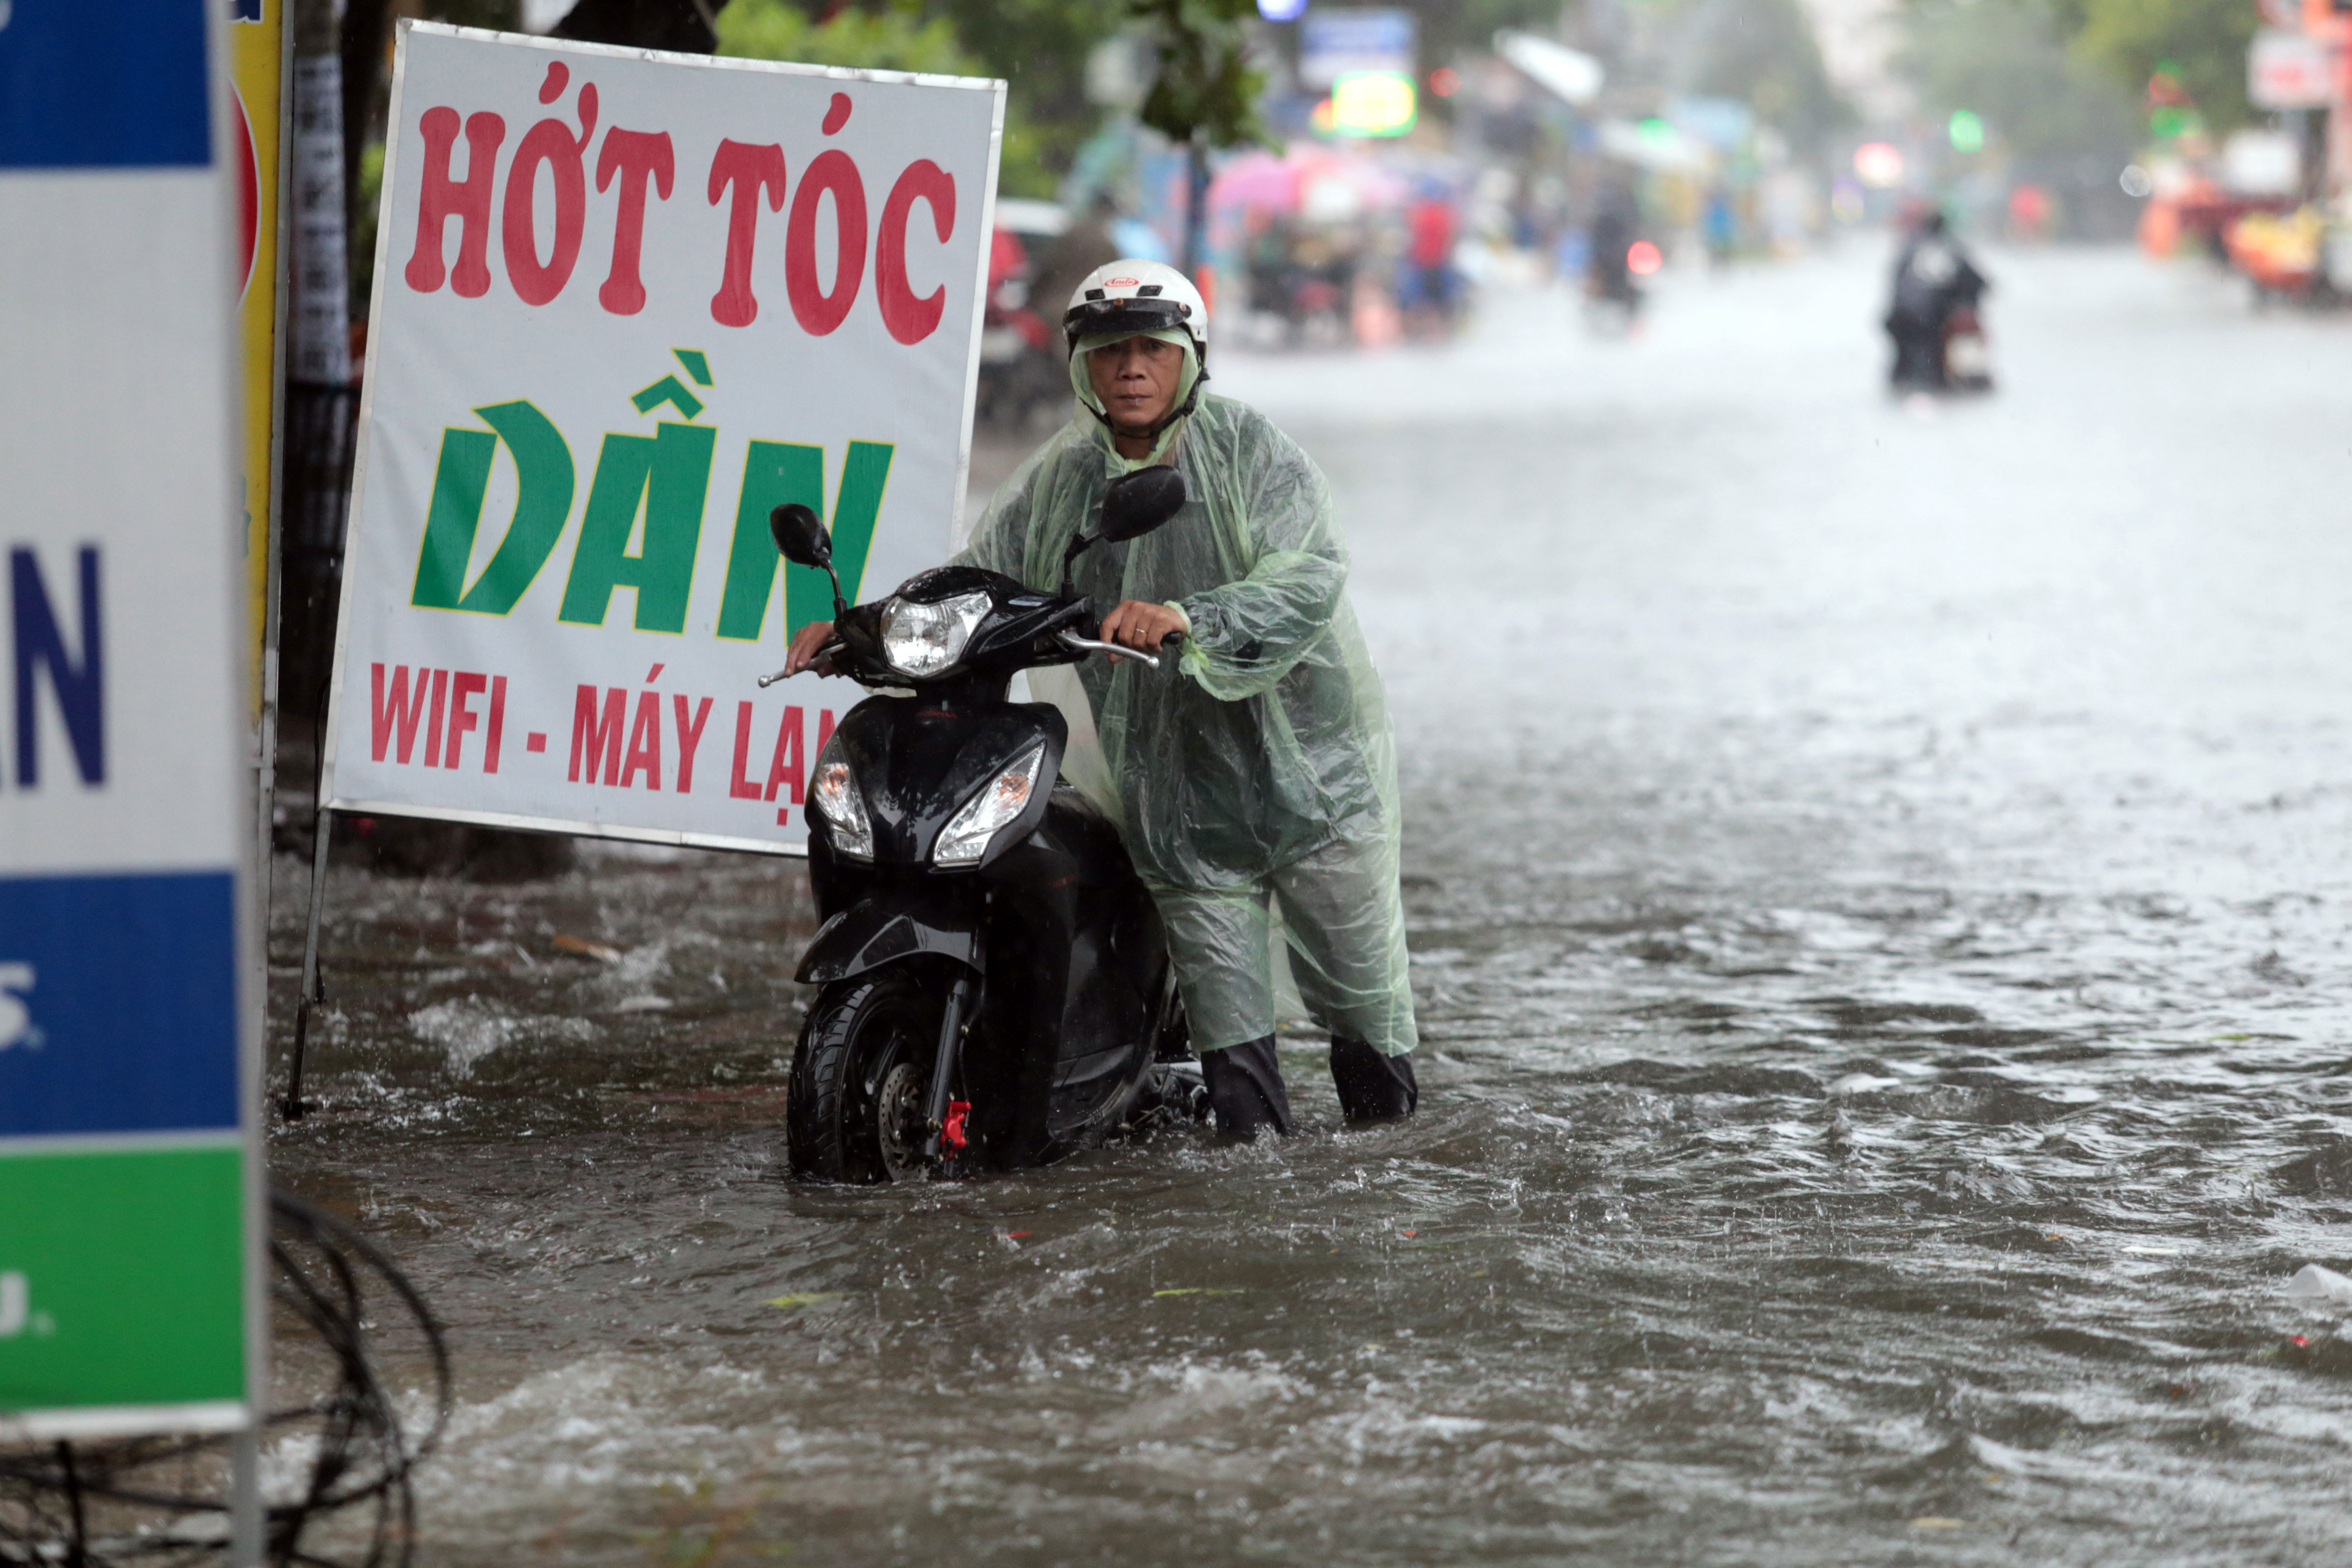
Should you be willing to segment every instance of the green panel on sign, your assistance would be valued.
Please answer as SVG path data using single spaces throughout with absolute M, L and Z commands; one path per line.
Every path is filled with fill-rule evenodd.
M 824 452 L 821 447 L 755 440 L 750 442 L 717 629 L 719 637 L 756 641 L 765 617 L 782 561 L 773 543 L 768 521 L 772 508 L 797 500 L 823 516 Z
M 829 524 L 835 568 L 852 604 L 858 599 L 896 445 L 854 440 L 849 443 L 834 513 Z M 805 568 L 793 568 L 786 573 L 788 636 L 805 625 L 833 614 L 830 583 L 820 573 Z
M 218 1148 L 0 1155 L 0 1412 L 244 1400 L 242 1152 L 234 1146 Z
M 676 634 L 684 629 L 716 434 L 714 429 L 664 421 L 653 438 L 612 433 L 604 437 L 558 618 L 564 623 L 603 626 L 614 587 L 635 588 L 635 629 Z M 645 522 L 640 553 L 626 553 L 641 511 Z
M 750 444 L 716 634 L 721 637 L 756 641 L 764 620 L 780 565 L 786 581 L 786 637 L 833 613 L 830 581 L 814 568 L 782 565 L 769 530 L 768 516 L 773 506 L 797 500 L 824 517 L 823 447 L 754 440 Z M 830 531 L 835 569 L 849 601 L 857 602 L 896 445 L 853 440 L 849 445 Z
M 575 485 L 575 469 L 568 446 L 551 422 L 526 400 L 476 408 L 475 412 L 496 435 L 457 427 L 445 429 L 411 601 L 420 607 L 506 616 L 528 589 L 559 540 L 568 519 Z M 517 468 L 519 493 L 513 518 L 490 559 L 469 589 L 463 580 L 476 543 L 495 452 L 499 441 L 505 442 Z

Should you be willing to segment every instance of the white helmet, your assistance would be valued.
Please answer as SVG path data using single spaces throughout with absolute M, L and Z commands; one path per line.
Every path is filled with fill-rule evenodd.
M 1204 373 L 1208 338 L 1208 310 L 1204 300 L 1191 280 L 1174 268 L 1160 262 L 1129 258 L 1112 261 L 1090 273 L 1075 290 L 1063 320 L 1066 351 L 1074 354 L 1082 337 L 1112 333 L 1139 334 L 1180 327 L 1192 338 L 1197 363 Z

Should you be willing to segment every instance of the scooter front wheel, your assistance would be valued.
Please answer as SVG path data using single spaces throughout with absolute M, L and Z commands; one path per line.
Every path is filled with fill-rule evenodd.
M 821 992 L 803 1026 L 792 1065 L 786 1132 L 790 1167 L 796 1178 L 871 1184 L 909 1179 L 926 1173 L 923 1147 L 929 1134 L 927 1100 L 944 997 L 926 990 L 911 972 L 893 967 L 828 985 Z

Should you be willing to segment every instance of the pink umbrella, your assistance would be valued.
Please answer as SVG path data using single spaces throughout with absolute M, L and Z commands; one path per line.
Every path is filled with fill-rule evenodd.
M 1410 188 L 1406 179 L 1370 157 L 1338 153 L 1317 149 L 1296 164 L 1301 181 L 1333 179 L 1349 185 L 1364 206 L 1373 208 L 1402 206 Z
M 1210 188 L 1210 205 L 1217 209 L 1253 208 L 1279 213 L 1295 212 L 1300 201 L 1298 170 L 1286 160 L 1265 151 L 1251 151 L 1225 163 L 1218 171 Z

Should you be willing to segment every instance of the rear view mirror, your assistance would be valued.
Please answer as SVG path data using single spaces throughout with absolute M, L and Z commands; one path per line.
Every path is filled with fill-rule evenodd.
M 1131 472 L 1112 482 L 1103 502 L 1097 537 L 1115 542 L 1133 540 L 1157 529 L 1179 513 L 1187 500 L 1187 488 L 1181 474 L 1172 467 L 1156 466 Z
M 805 504 L 795 502 L 776 506 L 770 514 L 771 533 L 781 554 L 790 563 L 826 572 L 835 601 L 836 618 L 846 611 L 840 583 L 831 565 L 830 537 L 814 511 Z
M 824 570 L 830 569 L 830 538 L 814 511 L 804 504 L 796 502 L 781 505 L 772 510 L 770 518 L 771 533 L 782 556 L 796 564 Z
M 1124 542 L 1151 532 L 1175 516 L 1185 504 L 1188 490 L 1182 476 L 1172 467 L 1156 466 L 1126 474 L 1111 482 L 1103 501 L 1097 532 L 1074 536 L 1065 552 L 1061 592 L 1066 598 L 1073 592 L 1073 570 L 1076 558 L 1097 542 Z

